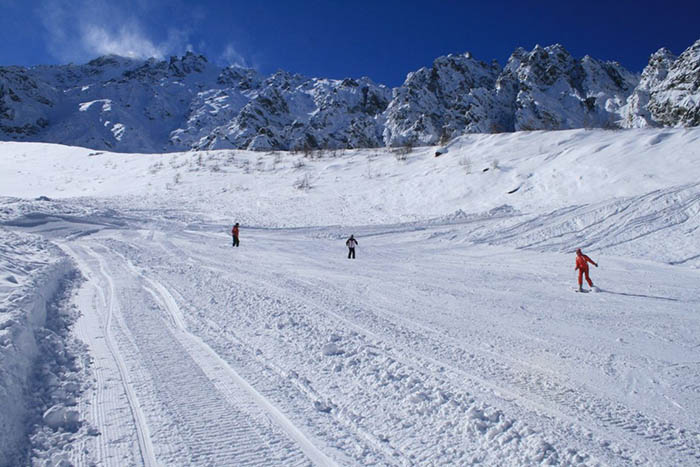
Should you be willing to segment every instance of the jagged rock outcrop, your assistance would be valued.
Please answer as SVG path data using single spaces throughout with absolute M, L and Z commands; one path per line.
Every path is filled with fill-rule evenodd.
M 690 47 L 679 56 L 670 67 L 666 76 L 655 88 L 652 93 L 647 107 L 655 121 L 664 126 L 695 126 L 700 125 L 700 39 Z
M 700 39 L 678 57 L 674 56 L 668 49 L 662 48 L 651 56 L 649 63 L 643 72 L 639 85 L 628 100 L 627 105 L 622 111 L 621 123 L 624 127 L 669 126 L 700 126 Z
M 408 75 L 403 85 L 394 90 L 393 98 L 387 109 L 387 118 L 384 139 L 388 146 L 399 146 L 407 144 L 433 144 L 460 134 L 473 120 L 469 110 L 478 96 L 494 87 L 500 68 L 496 63 L 488 64 L 474 59 L 469 52 L 463 55 L 450 55 L 436 59 L 431 68 L 423 68 Z
M 649 63 L 642 72 L 640 81 L 633 93 L 628 99 L 626 106 L 621 111 L 621 118 L 620 125 L 626 128 L 635 128 L 659 126 L 659 124 L 654 120 L 648 107 L 652 92 L 656 91 L 667 76 L 669 70 L 677 58 L 671 51 L 665 48 L 661 48 L 651 56 Z
M 223 70 L 216 79 L 216 88 L 206 90 L 196 93 L 190 104 L 185 122 L 178 128 L 172 131 L 169 137 L 169 142 L 172 148 L 215 149 L 234 146 L 228 141 L 225 131 L 225 126 L 235 119 L 244 107 L 259 94 L 264 78 L 254 70 L 231 66 Z
M 470 55 L 442 57 L 436 61 L 431 69 L 424 68 L 409 75 L 404 85 L 397 89 L 387 112 L 387 126 L 384 140 L 390 145 L 413 143 L 429 144 L 464 133 L 484 133 L 525 130 L 554 130 L 587 127 L 608 127 L 613 125 L 621 108 L 637 83 L 637 77 L 615 62 L 602 62 L 587 56 L 580 60 L 573 58 L 560 44 L 543 48 L 538 46 L 529 52 L 521 48 L 516 50 L 502 70 L 495 64 L 488 65 L 472 59 Z
M 184 129 L 174 132 L 173 137 L 191 147 L 199 149 L 244 148 L 255 150 L 372 147 L 382 145 L 382 115 L 388 104 L 391 90 L 383 86 L 377 85 L 367 78 L 339 80 L 311 79 L 281 71 L 262 81 L 255 79 L 235 82 L 227 79 L 228 88 L 203 94 L 200 99 L 204 98 L 209 110 L 206 117 L 202 117 L 202 107 L 198 101 L 194 103 L 191 115 Z M 196 138 L 184 139 L 183 135 L 190 134 L 195 123 L 200 126 Z M 206 118 L 210 119 L 204 125 L 200 125 Z
M 691 126 L 700 125 L 700 40 L 677 58 L 665 48 L 655 52 L 640 78 L 615 62 L 603 62 L 590 57 L 574 58 L 559 44 L 530 50 L 516 49 L 504 67 L 476 60 L 468 53 L 437 58 L 431 66 L 409 73 L 403 85 L 392 90 L 367 78 L 338 80 L 306 77 L 281 71 L 266 77 L 253 70 L 237 67 L 221 68 L 192 53 L 166 60 L 138 60 L 114 56 L 101 57 L 82 65 L 19 67 L 0 67 L 0 139 L 51 142 L 128 152 L 153 152 L 195 149 L 242 148 L 257 150 L 286 149 L 344 148 L 435 144 L 464 133 L 486 133 L 525 130 L 552 130 L 590 127 Z
M 512 127 L 506 125 L 506 130 L 554 130 L 589 127 L 606 127 L 612 125 L 619 109 L 637 84 L 637 77 L 615 62 L 602 62 L 587 56 L 579 60 L 572 56 L 559 44 L 543 48 L 537 45 L 530 53 L 518 48 L 511 56 L 499 80 L 503 90 L 504 99 L 509 99 L 508 91 L 516 93 L 513 99 Z
M 0 135 L 3 139 L 20 140 L 28 140 L 35 137 L 49 125 L 47 116 L 52 110 L 59 96 L 56 89 L 47 84 L 39 82 L 31 76 L 26 74 L 21 67 L 0 68 Z
M 31 133 L 19 134 L 17 138 L 7 131 L 8 119 L 0 116 L 0 134 L 2 138 L 60 143 L 129 152 L 153 152 L 165 150 L 170 133 L 181 125 L 194 93 L 216 79 L 219 69 L 208 64 L 204 57 L 189 53 L 182 57 L 163 61 L 150 60 L 142 61 L 112 56 L 101 57 L 84 65 L 42 66 L 31 68 L 17 68 L 15 73 L 35 88 L 34 94 L 14 105 L 13 113 L 37 124 L 30 128 Z M 8 69 L 0 69 L 1 73 Z
M 254 70 L 232 67 L 221 69 L 211 64 L 202 56 L 190 53 L 163 61 L 153 59 L 141 61 L 112 56 L 101 57 L 83 65 L 0 68 L 0 138 L 52 142 L 131 152 L 152 152 L 172 150 L 230 148 L 271 149 L 369 147 L 382 145 L 383 115 L 391 96 L 391 90 L 366 78 L 339 80 L 313 79 L 280 71 L 266 79 Z

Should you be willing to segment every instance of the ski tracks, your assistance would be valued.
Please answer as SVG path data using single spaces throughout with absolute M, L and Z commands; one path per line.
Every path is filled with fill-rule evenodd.
M 257 295 L 268 297 L 283 297 L 293 291 L 292 297 L 285 298 L 286 317 L 271 309 L 267 311 L 268 320 L 272 318 L 280 329 L 293 325 L 296 333 L 324 321 L 322 315 L 342 328 L 350 327 L 365 337 L 363 358 L 370 359 L 380 355 L 389 366 L 384 375 L 374 375 L 379 385 L 393 384 L 395 392 L 401 388 L 396 383 L 408 367 L 413 374 L 423 374 L 423 381 L 415 381 L 414 389 L 405 397 L 427 403 L 449 387 L 463 388 L 465 379 L 507 399 L 517 400 L 514 413 L 531 412 L 527 417 L 533 428 L 539 424 L 532 417 L 533 411 L 547 418 L 549 427 L 543 432 L 566 440 L 569 448 L 560 454 L 560 459 L 572 462 L 597 462 L 582 452 L 571 451 L 574 445 L 587 446 L 593 455 L 611 462 L 637 463 L 665 458 L 670 464 L 696 462 L 700 457 L 700 439 L 697 433 L 645 414 L 619 403 L 599 396 L 580 385 L 559 378 L 551 372 L 525 365 L 504 355 L 471 345 L 465 335 L 459 342 L 447 335 L 404 316 L 371 300 L 371 306 L 364 303 L 362 284 L 356 284 L 355 298 L 336 289 L 333 281 L 324 279 L 311 283 L 272 272 L 263 274 L 256 269 L 246 271 L 246 291 L 234 288 L 237 300 L 247 304 L 253 290 L 260 289 Z M 505 420 L 504 414 L 464 401 L 464 410 L 488 412 L 493 421 L 485 421 L 482 428 L 501 443 L 505 436 L 497 436 L 497 425 Z M 212 258 L 204 258 L 191 249 L 187 254 L 223 276 L 232 275 L 229 269 Z M 375 426 L 369 430 L 379 439 L 389 439 Z M 335 398 L 340 409 L 349 410 L 344 400 Z M 348 348 L 340 350 L 346 358 L 356 353 Z M 339 364 L 340 371 L 333 378 L 342 379 L 343 367 Z M 553 419 L 558 424 L 557 432 L 550 429 Z M 410 443 L 401 449 L 404 454 L 411 451 Z M 300 308 L 304 316 L 295 316 L 293 310 Z M 250 316 L 252 321 L 241 323 L 254 326 L 256 317 Z M 421 285 L 409 282 L 402 285 L 409 288 Z M 370 397 L 365 403 L 378 404 L 377 400 Z M 478 426 L 483 421 L 478 414 L 475 418 Z M 177 242 L 169 242 L 169 246 L 177 246 Z M 443 432 L 441 436 L 447 438 L 449 433 Z M 362 417 L 364 425 L 370 421 Z M 645 446 L 641 451 L 634 446 Z M 306 314 L 316 318 L 305 319 Z M 457 398 L 449 396 L 455 404 Z
M 87 247 L 66 247 L 92 282 L 101 302 L 94 311 L 104 307 L 106 315 L 101 317 L 106 345 L 115 362 L 132 417 L 131 424 L 138 440 L 137 465 L 306 465 L 311 462 L 317 465 L 336 465 L 321 451 L 280 411 L 242 378 L 210 348 L 187 330 L 175 300 L 161 283 L 144 277 L 124 258 L 99 245 Z M 117 437 L 110 435 L 110 416 L 98 412 L 109 409 L 108 398 L 99 393 L 91 405 L 97 411 L 94 422 L 103 433 L 96 449 L 100 461 L 105 462 L 110 456 L 122 459 L 121 464 L 117 461 L 112 465 L 128 465 L 127 453 L 110 454 L 110 443 L 103 440 Z M 122 433 L 128 430 L 123 426 L 114 430 Z M 82 335 L 95 330 L 82 329 Z M 98 319 L 85 326 L 98 324 Z M 102 386 L 98 372 L 98 388 Z
M 90 414 L 94 425 L 101 431 L 96 441 L 96 457 L 107 465 L 134 464 L 139 457 L 142 464 L 148 466 L 158 465 L 155 458 L 150 436 L 143 412 L 129 379 L 127 366 L 115 342 L 113 335 L 113 318 L 116 305 L 114 283 L 106 271 L 102 260 L 88 248 L 84 248 L 84 255 L 77 254 L 78 248 L 74 248 L 66 243 L 61 243 L 63 249 L 70 254 L 88 280 L 94 294 L 93 299 L 98 299 L 99 303 L 82 303 L 83 314 L 76 327 L 76 334 L 91 347 L 93 356 L 97 359 L 94 371 L 96 388 L 92 395 L 90 403 Z M 129 441 L 131 434 L 135 435 L 138 445 L 138 452 L 134 453 Z M 106 284 L 107 294 L 97 279 L 97 274 Z M 96 261 L 96 266 L 87 266 L 90 260 Z M 128 417 L 123 411 L 128 408 Z

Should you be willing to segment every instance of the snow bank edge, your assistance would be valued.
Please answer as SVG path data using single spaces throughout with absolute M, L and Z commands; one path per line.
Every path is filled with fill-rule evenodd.
M 47 308 L 60 289 L 62 281 L 75 269 L 69 258 L 63 257 L 56 262 L 43 267 L 22 290 L 14 293 L 17 297 L 11 305 L 15 310 L 9 310 L 12 316 L 4 325 L 7 332 L 5 341 L 0 348 L 0 361 L 2 361 L 2 372 L 0 372 L 0 407 L 5 408 L 0 427 L 0 465 L 13 465 L 21 459 L 28 444 L 27 437 L 29 428 L 27 422 L 31 409 L 31 394 L 29 388 L 30 381 L 39 349 L 36 338 L 38 330 L 46 324 Z

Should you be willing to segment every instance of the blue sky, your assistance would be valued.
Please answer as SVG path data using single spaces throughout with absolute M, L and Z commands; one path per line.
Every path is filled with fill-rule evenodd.
M 423 1 L 293 1 L 85 0 L 0 0 L 0 65 L 26 65 L 60 63 L 83 63 L 97 56 L 112 53 L 142 57 L 180 55 L 189 50 L 204 54 L 218 64 L 236 64 L 253 67 L 266 74 L 282 69 L 307 75 L 337 78 L 366 76 L 394 87 L 404 81 L 406 73 L 428 65 L 439 55 L 469 51 L 478 59 L 504 63 L 515 48 L 562 43 L 576 58 L 588 54 L 603 60 L 617 60 L 632 71 L 641 71 L 651 53 L 664 46 L 678 54 L 700 38 L 700 1 L 661 2 L 616 0 L 579 2 L 555 1 L 474 2 L 441 0 Z

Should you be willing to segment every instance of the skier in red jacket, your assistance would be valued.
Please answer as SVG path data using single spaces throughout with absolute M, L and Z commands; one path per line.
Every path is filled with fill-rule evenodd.
M 581 249 L 576 249 L 576 264 L 575 271 L 578 270 L 578 281 L 579 287 L 578 291 L 581 292 L 583 291 L 582 284 L 582 276 L 584 275 L 587 282 L 592 289 L 594 286 L 589 276 L 589 270 L 588 263 L 593 264 L 596 268 L 599 265 L 586 255 L 582 253 Z
M 233 245 L 233 247 L 238 247 L 239 245 L 239 223 L 235 223 L 235 224 L 232 229 Z

